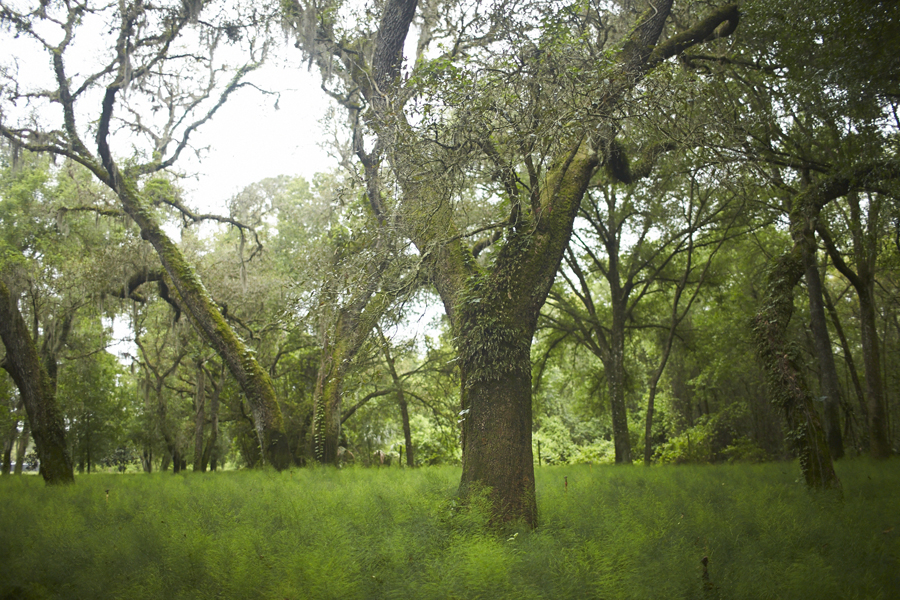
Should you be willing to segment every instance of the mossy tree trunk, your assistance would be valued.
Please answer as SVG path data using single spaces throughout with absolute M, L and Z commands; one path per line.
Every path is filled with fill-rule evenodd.
M 18 388 L 27 413 L 32 435 L 40 462 L 40 473 L 47 484 L 64 484 L 74 482 L 73 462 L 67 445 L 64 419 L 56 400 L 56 370 L 55 357 L 51 357 L 54 364 L 49 368 L 41 357 L 18 307 L 17 299 L 11 294 L 5 283 L 0 278 L 0 335 L 6 348 L 6 356 L 2 366 L 11 376 Z
M 326 323 L 316 384 L 313 397 L 313 447 L 315 459 L 322 464 L 337 464 L 338 451 L 341 435 L 343 385 L 350 365 L 380 317 L 385 300 L 384 295 L 374 293 L 380 277 L 376 277 L 369 280 L 367 289 L 348 306 L 338 308 L 333 323 Z
M 840 483 L 835 473 L 825 433 L 811 395 L 797 362 L 797 349 L 790 344 L 786 335 L 793 309 L 793 290 L 803 276 L 804 268 L 801 248 L 795 245 L 791 250 L 779 257 L 768 276 L 766 291 L 762 306 L 755 319 L 754 331 L 759 355 L 767 371 L 772 402 L 781 409 L 786 420 L 788 431 L 786 438 L 795 448 L 799 456 L 801 470 L 808 486 L 812 488 L 840 488 Z
M 791 199 L 790 214 L 792 248 L 780 256 L 769 271 L 764 297 L 753 324 L 758 354 L 766 370 L 773 403 L 782 410 L 787 424 L 787 440 L 794 445 L 800 459 L 801 470 L 809 487 L 823 489 L 840 488 L 840 483 L 835 473 L 826 435 L 820 418 L 798 362 L 798 349 L 787 337 L 787 331 L 793 311 L 794 289 L 806 272 L 810 227 L 816 221 L 821 210 L 828 202 L 847 193 L 850 187 L 849 181 L 843 179 L 827 180 L 816 186 L 811 185 Z

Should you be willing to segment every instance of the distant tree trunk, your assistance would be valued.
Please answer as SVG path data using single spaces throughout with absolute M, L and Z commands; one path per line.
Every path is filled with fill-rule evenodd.
M 145 473 L 152 473 L 152 451 L 149 447 L 145 447 L 142 452 L 141 459 L 142 468 Z
M 407 464 L 410 468 L 415 466 L 414 455 L 414 450 L 412 442 L 407 401 L 403 389 L 403 383 L 397 372 L 394 359 L 390 351 L 389 343 L 384 334 L 380 326 L 376 323 L 375 328 L 378 333 L 381 345 L 382 353 L 388 366 L 391 376 L 401 414 L 402 425 L 404 433 L 404 439 L 407 457 Z
M 157 397 L 157 413 L 159 425 L 166 447 L 166 452 L 163 457 L 160 467 L 160 471 L 166 471 L 171 460 L 175 474 L 180 471 L 180 457 L 175 438 L 169 426 L 167 418 L 167 402 L 160 386 L 156 391 Z
M 206 392 L 205 387 L 205 371 L 201 360 L 198 365 L 197 374 L 197 381 L 195 395 L 195 436 L 193 467 L 194 472 L 202 472 L 206 470 L 206 465 L 203 459 L 203 453 L 204 432 L 206 416 L 205 405 Z
M 385 298 L 374 293 L 380 281 L 380 271 L 386 263 L 382 262 L 371 274 L 366 288 L 349 306 L 338 308 L 334 322 L 325 325 L 321 355 L 313 401 L 314 405 L 312 434 L 314 455 L 317 461 L 324 464 L 337 464 L 337 452 L 341 436 L 343 383 L 350 364 L 359 351 L 380 316 Z
M 19 434 L 15 449 L 15 460 L 16 464 L 14 470 L 14 475 L 21 475 L 23 470 L 23 464 L 28 444 L 31 438 L 31 427 L 26 417 L 23 421 L 22 431 Z
M 215 471 L 217 467 L 218 452 L 217 451 L 217 441 L 219 426 L 219 421 L 218 417 L 219 409 L 219 397 L 221 390 L 224 386 L 224 368 L 220 375 L 220 380 L 218 384 L 213 381 L 213 390 L 210 399 L 210 435 L 203 453 L 203 459 L 202 470 L 205 471 L 208 463 L 210 470 Z
M 615 464 L 632 464 L 631 443 L 625 399 L 625 366 L 624 362 L 625 350 L 625 304 L 628 300 L 616 298 L 613 293 L 612 308 L 612 325 L 610 331 L 610 354 L 604 364 L 610 397 L 613 435 L 615 450 Z
M 3 439 L 2 467 L 0 467 L 0 475 L 9 475 L 11 470 L 11 460 L 12 450 L 17 439 L 18 429 L 18 420 L 15 419 Z
M 841 321 L 827 288 L 823 286 L 823 298 L 834 328 L 840 341 L 844 359 L 862 418 L 861 442 L 864 446 L 868 446 L 868 409 L 865 396 L 849 343 L 842 326 Z
M 799 225 L 803 228 L 801 247 L 805 272 L 810 314 L 810 325 L 819 367 L 820 386 L 824 397 L 824 427 L 832 459 L 840 459 L 845 455 L 840 422 L 841 391 L 832 349 L 831 341 L 827 328 L 817 254 L 817 250 L 814 231 L 805 223 Z
M 9 372 L 18 388 L 25 407 L 40 462 L 40 472 L 47 484 L 74 483 L 73 462 L 68 450 L 64 420 L 56 401 L 55 360 L 52 365 L 44 364 L 19 310 L 17 300 L 11 295 L 4 282 L 0 279 L 0 336 L 6 348 L 6 356 L 1 367 Z
M 408 406 L 402 387 L 397 390 L 398 403 L 400 410 L 405 443 L 407 467 L 415 467 L 414 454 L 414 449 L 411 436 L 411 431 L 408 408 Z
M 849 267 L 834 244 L 826 224 L 819 222 L 817 229 L 821 236 L 836 268 L 846 277 L 856 291 L 859 305 L 860 330 L 866 386 L 870 454 L 875 458 L 884 459 L 891 455 L 883 381 L 877 327 L 877 313 L 875 305 L 875 279 L 878 237 L 877 231 L 881 202 L 879 195 L 870 196 L 869 209 L 866 222 L 868 230 L 864 232 L 859 197 L 857 193 L 847 194 L 850 208 L 850 228 L 853 240 L 855 271 Z

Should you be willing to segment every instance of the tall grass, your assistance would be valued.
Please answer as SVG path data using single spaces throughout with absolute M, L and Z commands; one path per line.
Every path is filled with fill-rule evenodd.
M 900 462 L 875 463 L 859 460 L 837 464 L 844 486 L 843 499 L 808 492 L 796 476 L 796 464 L 639 468 L 571 466 L 539 468 L 537 493 L 541 522 L 537 530 L 489 528 L 483 501 L 460 507 L 454 496 L 460 472 L 455 469 L 309 469 L 277 474 L 269 471 L 231 472 L 200 475 L 94 475 L 78 477 L 73 487 L 45 487 L 37 477 L 6 477 L 0 480 L 0 598 L 148 598 L 385 599 L 676 598 L 900 598 Z M 708 578 L 703 577 L 702 557 L 708 557 Z

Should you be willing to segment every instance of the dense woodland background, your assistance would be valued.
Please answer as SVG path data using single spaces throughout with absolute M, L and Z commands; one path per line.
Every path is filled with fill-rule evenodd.
M 465 427 L 497 381 L 507 391 L 524 375 L 531 464 L 756 462 L 799 457 L 808 481 L 811 462 L 862 454 L 895 455 L 900 434 L 900 161 L 900 6 L 896 2 L 756 0 L 723 7 L 702 1 L 670 4 L 510 1 L 479 4 L 437 0 L 351 5 L 290 3 L 256 8 L 223 2 L 125 3 L 107 7 L 65 2 L 2 4 L 3 46 L 14 49 L 0 72 L 0 293 L 4 372 L 0 373 L 0 434 L 4 475 L 32 462 L 32 434 L 60 440 L 62 472 L 192 470 L 313 464 L 457 465 L 476 434 Z M 337 106 L 325 121 L 335 132 L 333 170 L 308 180 L 287 175 L 258 182 L 204 214 L 182 193 L 177 157 L 264 58 L 278 51 L 300 68 L 318 69 Z M 95 42 L 108 53 L 90 62 L 68 43 L 93 19 L 107 27 Z M 522 270 L 545 235 L 558 258 L 545 281 Z M 389 51 L 392 20 L 404 8 L 410 33 L 402 66 Z M 585 170 L 567 222 L 555 221 L 575 167 Z M 519 313 L 516 302 L 533 288 L 539 313 Z M 50 52 L 28 63 L 46 73 L 26 76 L 27 50 Z M 131 342 L 110 346 L 126 330 Z

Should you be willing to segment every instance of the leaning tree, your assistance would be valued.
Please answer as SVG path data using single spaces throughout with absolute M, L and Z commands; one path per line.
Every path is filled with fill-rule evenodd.
M 191 135 L 212 119 L 232 94 L 247 85 L 246 77 L 260 65 L 268 49 L 267 16 L 254 8 L 200 0 L 151 3 L 135 0 L 109 4 L 61 0 L 20 3 L 3 2 L 0 8 L 3 44 L 16 50 L 2 66 L 0 89 L 0 133 L 18 148 L 66 157 L 84 166 L 117 196 L 122 208 L 140 228 L 141 236 L 153 246 L 164 268 L 169 288 L 239 383 L 250 404 L 264 458 L 278 469 L 290 464 L 290 454 L 282 420 L 271 379 L 248 348 L 227 323 L 182 252 L 160 226 L 155 207 L 162 202 L 182 210 L 188 218 L 193 218 L 167 183 L 165 174 L 191 147 Z

